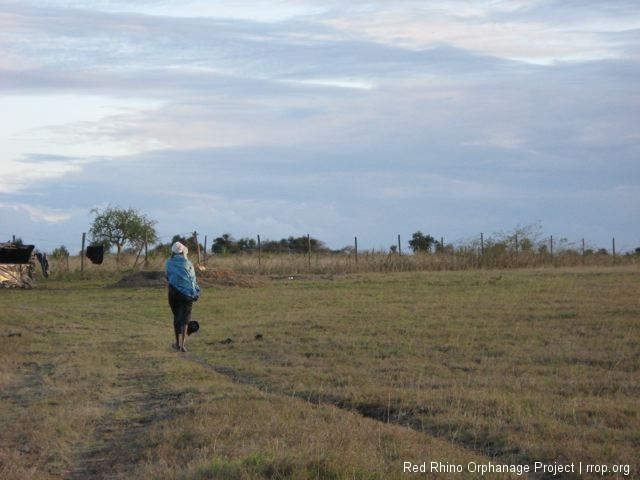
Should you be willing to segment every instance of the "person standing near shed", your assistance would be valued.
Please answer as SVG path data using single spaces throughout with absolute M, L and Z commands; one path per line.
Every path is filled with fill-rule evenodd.
M 188 333 L 188 325 L 191 320 L 191 315 L 193 302 L 198 301 L 200 294 L 200 288 L 197 281 L 193 264 L 187 259 L 188 248 L 180 242 L 175 242 L 172 246 L 172 254 L 166 263 L 166 277 L 168 284 L 168 299 L 174 318 L 174 330 L 176 343 L 174 344 L 174 348 L 182 352 L 187 352 L 185 344 Z

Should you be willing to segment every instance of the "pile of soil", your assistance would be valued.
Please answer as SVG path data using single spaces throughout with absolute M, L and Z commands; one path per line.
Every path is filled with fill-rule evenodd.
M 128 275 L 127 275 L 111 286 L 115 288 L 129 288 L 152 287 L 163 287 L 167 285 L 164 271 L 141 271 Z
M 264 280 L 250 275 L 240 275 L 228 270 L 210 269 L 196 272 L 197 280 L 201 287 L 221 286 L 250 288 L 254 288 L 264 285 Z M 124 277 L 111 286 L 117 288 L 133 288 L 156 287 L 163 287 L 167 285 L 164 271 L 140 271 Z

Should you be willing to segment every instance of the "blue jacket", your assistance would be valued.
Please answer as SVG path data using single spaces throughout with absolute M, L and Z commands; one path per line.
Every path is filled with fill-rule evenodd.
M 197 282 L 194 268 L 191 262 L 182 255 L 175 254 L 166 261 L 166 276 L 168 283 L 182 294 L 194 300 L 198 299 L 200 295 L 200 288 Z

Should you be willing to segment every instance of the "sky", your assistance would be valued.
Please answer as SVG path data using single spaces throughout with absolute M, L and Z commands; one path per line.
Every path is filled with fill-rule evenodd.
M 534 224 L 540 233 L 601 248 L 634 249 L 640 246 L 640 8 L 638 0 L 484 0 L 470 1 L 194 0 L 0 0 L 0 242 L 15 236 L 45 252 L 65 244 L 69 251 L 79 251 L 82 234 L 90 229 L 93 209 L 134 208 L 155 222 L 161 242 L 194 231 L 211 239 L 224 234 L 273 240 L 310 235 L 335 249 L 353 245 L 355 236 L 361 249 L 388 249 L 400 234 L 404 245 L 417 230 L 456 245 Z

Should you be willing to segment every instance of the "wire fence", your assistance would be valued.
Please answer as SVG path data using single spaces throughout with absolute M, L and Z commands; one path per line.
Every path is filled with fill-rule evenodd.
M 481 233 L 475 237 L 456 244 L 445 242 L 443 237 L 432 242 L 427 249 L 418 248 L 412 241 L 403 242 L 401 235 L 397 235 L 389 249 L 359 249 L 359 238 L 355 237 L 352 245 L 332 251 L 308 235 L 293 245 L 282 244 L 280 251 L 266 250 L 260 236 L 256 235 L 256 241 L 237 252 L 213 254 L 209 237 L 198 235 L 196 231 L 181 235 L 191 242 L 190 259 L 204 268 L 229 270 L 241 274 L 280 276 L 310 274 L 343 274 L 348 273 L 425 271 L 559 267 L 640 265 L 640 250 L 618 252 L 614 237 L 609 248 L 595 248 L 583 239 L 573 242 L 551 236 L 543 237 L 518 233 L 487 236 Z M 138 270 L 164 270 L 164 261 L 170 253 L 170 242 L 153 245 L 142 244 L 126 250 L 119 256 L 106 250 L 102 264 L 93 264 L 87 258 L 86 234 L 81 236 L 81 247 L 77 254 L 50 256 L 51 269 L 53 278 L 80 273 L 109 276 L 115 273 Z

